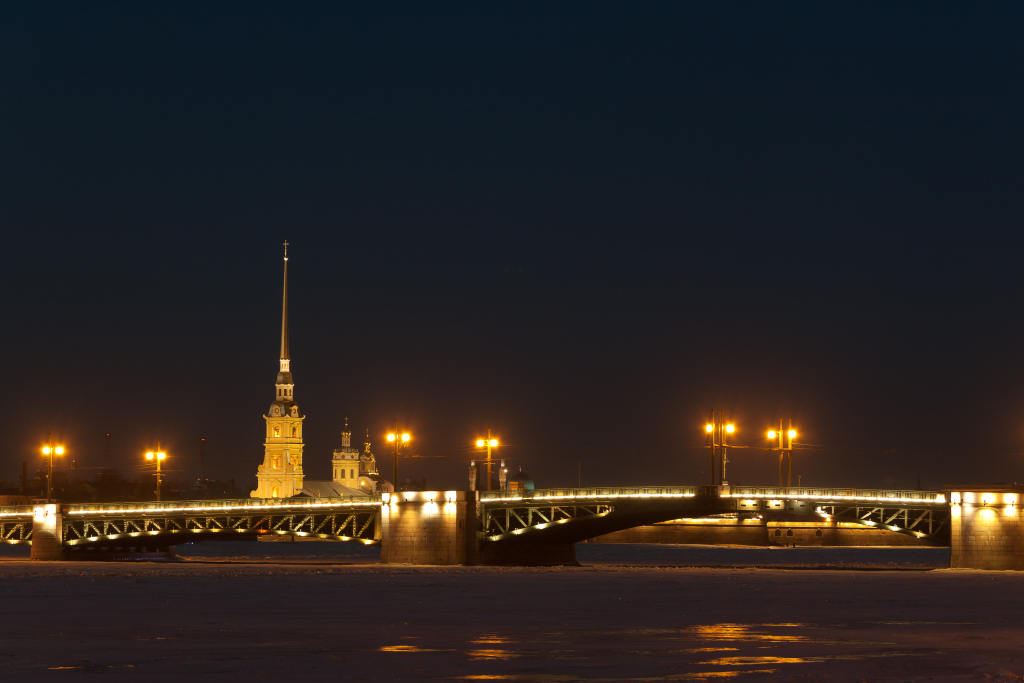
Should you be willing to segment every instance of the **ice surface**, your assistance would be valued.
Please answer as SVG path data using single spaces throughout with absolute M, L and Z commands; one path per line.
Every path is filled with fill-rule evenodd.
M 408 680 L 498 680 L 543 682 L 709 680 L 724 677 L 761 681 L 840 681 L 979 680 L 1024 672 L 1024 573 L 908 570 L 909 564 L 940 555 L 942 548 L 771 549 L 655 548 L 652 552 L 737 566 L 742 558 L 780 557 L 788 567 L 817 563 L 835 549 L 830 561 L 860 557 L 866 567 L 902 562 L 900 571 L 673 568 L 622 565 L 622 555 L 639 557 L 637 549 L 600 546 L 605 564 L 553 569 L 396 567 L 353 563 L 351 550 L 334 544 L 290 544 L 230 544 L 236 552 L 264 553 L 255 562 L 115 563 L 32 563 L 12 558 L 0 562 L 1 634 L 0 675 L 6 680 L 66 679 L 89 673 L 206 679 L 403 681 Z M 301 558 L 266 554 L 305 552 Z M 580 545 L 581 560 L 594 548 Z

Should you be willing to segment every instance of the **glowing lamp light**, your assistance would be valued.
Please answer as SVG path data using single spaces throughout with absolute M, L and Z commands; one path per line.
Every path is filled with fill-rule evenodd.
M 498 445 L 498 440 L 496 439 L 492 439 L 488 442 L 488 446 L 493 447 L 499 446 Z
M 776 438 L 777 434 L 775 430 L 769 430 L 767 433 L 767 438 L 772 439 Z
M 65 449 L 61 446 L 57 446 L 52 448 L 52 453 L 55 455 L 63 455 Z M 45 455 L 51 455 L 51 447 L 45 445 L 42 449 L 42 453 Z
M 387 441 L 390 442 L 394 442 L 397 435 L 390 433 L 388 434 L 387 435 Z
M 735 431 L 735 427 L 733 424 L 729 424 L 727 425 L 726 426 L 726 432 L 731 434 Z
M 410 439 L 410 435 L 407 433 L 402 433 L 401 438 L 402 442 L 408 442 Z
M 795 438 L 797 434 L 795 430 L 789 430 L 787 434 L 790 439 Z
M 482 439 L 478 439 L 476 442 L 476 446 L 481 448 L 485 446 L 485 441 Z
M 155 456 L 156 455 L 152 452 L 147 452 L 145 456 L 147 460 L 153 460 Z
M 706 432 L 711 433 L 713 430 L 713 425 L 709 424 L 707 424 L 706 427 Z

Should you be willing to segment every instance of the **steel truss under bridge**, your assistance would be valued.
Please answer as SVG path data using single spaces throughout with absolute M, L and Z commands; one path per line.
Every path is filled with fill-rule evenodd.
M 641 487 L 550 489 L 527 491 L 486 491 L 480 493 L 480 522 L 484 542 L 574 543 L 615 531 L 673 519 L 704 517 L 726 514 L 783 518 L 799 515 L 818 520 L 832 519 L 907 534 L 941 543 L 948 537 L 949 506 L 942 493 L 917 491 L 756 487 L 707 487 Z
M 19 512 L 12 508 L 7 508 L 0 516 L 0 543 L 15 545 L 19 544 L 30 545 L 33 527 L 33 514 L 31 508 Z
M 379 497 L 268 500 L 238 500 L 69 505 L 63 506 L 62 525 L 63 547 L 70 549 L 155 548 L 203 540 L 224 540 L 232 536 L 287 535 L 355 542 L 371 545 L 380 543 Z

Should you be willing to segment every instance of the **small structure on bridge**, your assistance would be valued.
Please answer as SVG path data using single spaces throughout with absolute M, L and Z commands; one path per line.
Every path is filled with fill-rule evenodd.
M 1024 533 L 1021 526 L 1023 519 L 1021 499 L 1024 494 L 1024 486 L 992 485 L 965 485 L 948 489 L 951 507 L 951 568 L 1000 570 L 1024 570 Z

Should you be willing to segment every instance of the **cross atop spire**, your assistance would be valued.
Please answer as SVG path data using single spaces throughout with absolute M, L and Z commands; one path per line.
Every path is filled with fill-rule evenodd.
M 283 244 L 284 248 L 284 260 L 286 261 L 288 260 L 287 253 L 288 241 L 287 243 L 287 239 Z

